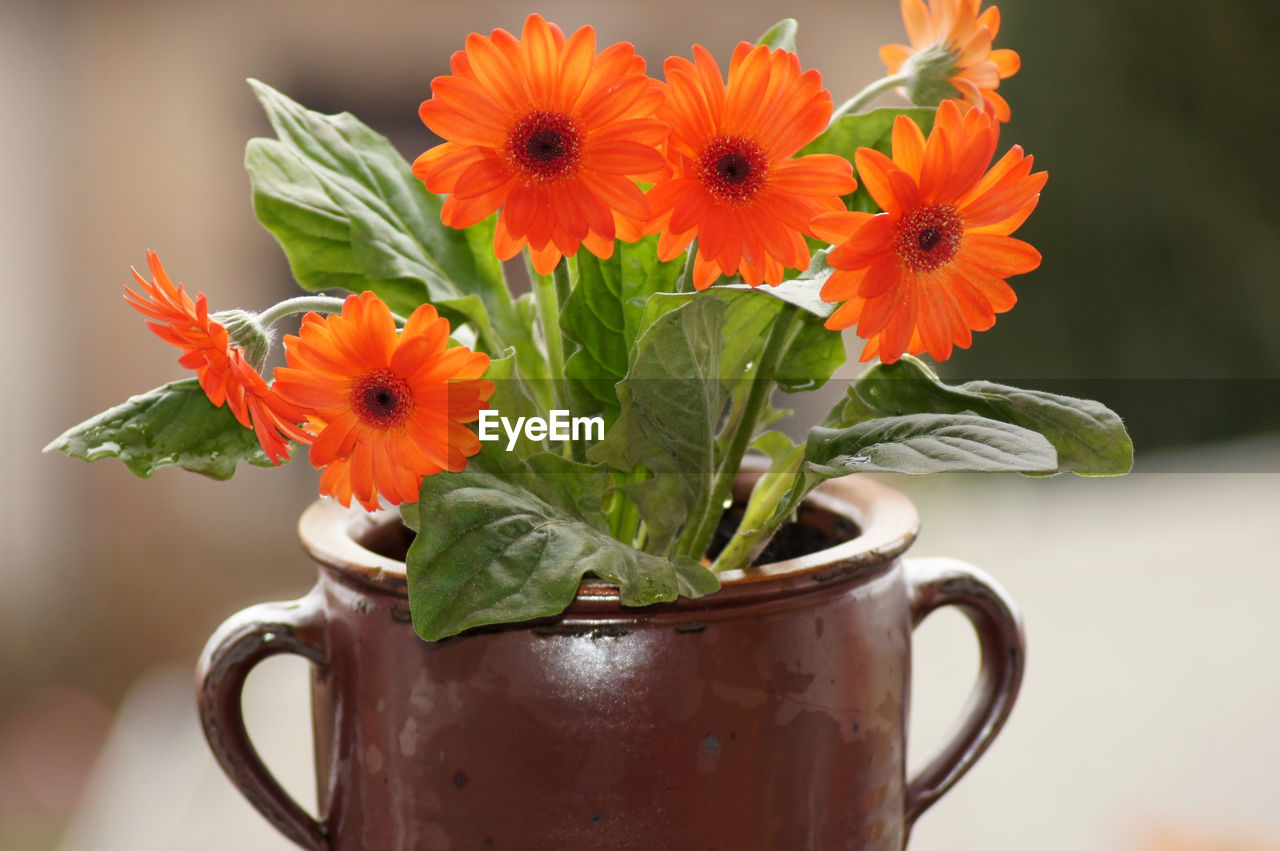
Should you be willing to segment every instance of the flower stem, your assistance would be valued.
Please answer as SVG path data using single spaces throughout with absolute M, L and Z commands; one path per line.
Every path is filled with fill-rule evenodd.
M 557 290 L 568 292 L 570 285 L 567 259 L 562 258 L 549 276 L 533 272 L 532 279 L 534 294 L 542 329 L 555 406 L 567 410 L 569 398 L 569 393 L 564 371 L 563 341 L 560 326 L 560 305 Z M 572 448 L 566 444 L 566 452 Z
M 864 107 L 878 96 L 886 91 L 906 84 L 910 80 L 907 74 L 897 74 L 887 76 L 869 85 L 851 98 L 833 112 L 830 123 L 834 123 L 837 119 L 856 112 Z
M 693 271 L 698 248 L 698 242 L 696 237 L 690 244 L 686 252 L 685 264 L 681 273 L 676 280 L 676 293 L 691 293 L 696 291 L 693 282 Z
M 301 296 L 283 301 L 260 313 L 257 318 L 264 328 L 269 327 L 284 317 L 292 314 L 309 312 L 326 313 L 337 313 L 341 312 L 345 299 L 331 296 Z M 398 319 L 399 324 L 403 324 L 404 319 Z
M 638 510 L 630 497 L 619 489 L 612 493 L 613 505 L 608 514 L 611 530 L 611 536 L 620 541 L 639 547 L 637 540 L 641 523 Z M 614 476 L 615 485 L 643 481 L 645 474 L 644 468 L 638 468 L 628 473 L 619 473 Z
M 777 527 L 776 523 L 770 522 L 774 515 L 778 504 L 792 487 L 804 458 L 805 448 L 802 443 L 790 454 L 774 465 L 774 469 L 762 475 L 751 495 L 738 529 L 718 557 L 711 569 L 716 572 L 747 568 L 751 565 L 767 545 Z

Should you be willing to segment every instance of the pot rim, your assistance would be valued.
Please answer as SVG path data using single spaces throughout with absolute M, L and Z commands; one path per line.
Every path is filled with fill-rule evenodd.
M 827 548 L 791 559 L 718 574 L 722 590 L 699 601 L 703 604 L 758 592 L 760 583 L 767 582 L 774 591 L 842 578 L 848 579 L 878 574 L 911 545 L 919 530 L 919 515 L 907 496 L 884 484 L 860 475 L 827 481 L 806 498 L 807 504 L 853 521 L 861 532 L 857 536 Z M 303 511 L 297 528 L 303 549 L 323 567 L 358 583 L 402 595 L 407 593 L 406 564 L 375 552 L 360 544 L 390 522 L 399 522 L 399 510 L 388 509 L 370 513 L 357 507 L 348 509 L 331 499 L 320 499 Z M 603 580 L 584 579 L 573 608 L 619 608 L 617 587 Z M 753 484 L 760 474 L 754 471 L 740 473 L 740 484 Z

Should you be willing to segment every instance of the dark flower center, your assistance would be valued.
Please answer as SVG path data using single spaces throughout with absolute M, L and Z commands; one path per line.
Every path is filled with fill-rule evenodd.
M 581 158 L 582 135 L 570 117 L 561 113 L 542 111 L 535 111 L 528 114 L 515 125 L 508 137 L 507 154 L 511 163 L 527 180 L 552 181 L 575 173 Z
M 942 231 L 934 227 L 925 227 L 918 235 L 918 244 L 920 249 L 927 252 L 933 249 L 943 237 Z
M 363 424 L 383 429 L 391 429 L 403 425 L 408 419 L 414 407 L 414 398 L 408 383 L 386 368 L 365 373 L 354 384 L 351 395 L 351 403 L 357 415 Z
M 911 210 L 898 221 L 895 247 L 902 263 L 918 272 L 931 272 L 951 261 L 959 253 L 964 229 L 963 222 L 954 207 L 947 205 L 930 205 Z
M 768 173 L 768 162 L 764 150 L 756 143 L 747 139 L 726 136 L 715 139 L 703 149 L 698 165 L 698 176 L 711 195 L 720 200 L 736 204 L 744 203 L 752 199 L 764 184 Z

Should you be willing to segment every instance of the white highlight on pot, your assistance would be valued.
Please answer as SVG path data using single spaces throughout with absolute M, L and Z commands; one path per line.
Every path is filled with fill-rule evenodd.
M 510 418 L 501 416 L 497 410 L 488 409 L 480 411 L 477 432 L 480 441 L 500 441 L 505 433 L 507 440 L 506 451 L 513 451 L 520 437 L 535 441 L 565 442 L 571 440 L 602 440 L 604 435 L 604 417 L 572 417 L 568 410 L 553 409 L 549 413 L 549 418 L 535 417 L 517 417 L 513 422 Z M 501 425 L 502 433 L 497 430 Z

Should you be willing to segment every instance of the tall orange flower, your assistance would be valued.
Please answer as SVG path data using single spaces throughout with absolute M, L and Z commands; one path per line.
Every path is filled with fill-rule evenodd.
M 134 269 L 130 269 L 141 292 L 125 287 L 125 300 L 150 320 L 147 324 L 161 339 L 183 350 L 179 364 L 196 372 L 200 386 L 215 406 L 226 405 L 244 427 L 253 429 L 265 453 L 278 465 L 289 458 L 288 439 L 307 441 L 309 437 L 296 427 L 303 419 L 303 413 L 277 397 L 254 369 L 245 361 L 241 350 L 231 346 L 227 328 L 209 316 L 206 294 L 198 293 L 193 301 L 180 282 L 175 287 L 154 251 L 147 251 L 147 262 L 154 279 L 148 282 Z
M 450 326 L 430 304 L 417 308 L 398 334 L 389 308 L 371 292 L 347 297 L 341 313 L 323 318 L 313 312 L 305 315 L 298 335 L 284 338 L 288 367 L 275 369 L 275 389 L 283 398 L 308 412 L 305 428 L 315 436 L 309 453 L 312 465 L 322 469 L 319 492 L 349 506 L 353 497 L 370 512 L 379 506 L 379 495 L 392 504 L 416 501 L 423 477 L 445 470 L 460 471 L 480 448 L 478 437 L 463 424 L 475 420 L 494 388 L 491 382 L 479 379 L 488 366 L 489 357 L 462 346 L 448 347 Z
M 1015 50 L 991 48 L 1000 26 L 1000 12 L 993 6 L 979 13 L 981 0 L 929 0 L 927 8 L 923 0 L 901 0 L 902 13 L 911 45 L 893 44 L 882 46 L 879 53 L 891 74 L 905 73 L 913 77 L 908 87 L 916 104 L 932 105 L 945 98 L 959 97 L 971 105 L 990 110 L 1003 123 L 1010 119 L 1009 105 L 995 90 L 1001 81 L 1019 71 L 1020 59 Z
M 1015 146 L 988 170 L 998 142 L 999 124 L 988 114 L 974 109 L 963 115 L 954 100 L 942 103 L 927 142 L 917 125 L 903 115 L 895 119 L 891 159 L 872 149 L 860 148 L 854 156 L 861 181 L 884 213 L 829 213 L 815 219 L 815 231 L 837 245 L 827 256 L 834 271 L 821 290 L 823 300 L 842 303 L 825 324 L 833 330 L 857 325 L 857 334 L 868 341 L 860 358 L 894 362 L 905 352 L 927 352 L 938 361 L 950 356 L 953 346 L 969 347 L 973 332 L 992 327 L 996 314 L 1009 310 L 1017 300 L 1004 278 L 1036 269 L 1042 257 L 1031 245 L 1009 236 L 1033 212 L 1048 173 L 1031 173 L 1032 159 Z
M 663 167 L 664 125 L 652 116 L 662 98 L 660 84 L 645 76 L 645 62 L 628 42 L 616 44 L 596 55 L 594 29 L 583 26 L 567 40 L 560 29 L 534 14 L 526 20 L 520 40 L 500 28 L 487 37 L 473 33 L 451 60 L 452 75 L 432 80 L 432 98 L 421 105 L 419 115 L 428 128 L 447 141 L 418 156 L 412 170 L 432 192 L 449 193 L 441 212 L 443 222 L 458 229 L 472 225 L 501 208 L 493 244 L 499 259 L 509 259 L 528 243 L 535 267 L 544 274 L 552 270 L 562 255 L 574 255 L 581 245 L 600 257 L 611 257 L 615 236 L 635 240 L 650 210 L 635 180 L 653 178 Z
M 718 276 L 738 274 L 750 285 L 781 283 L 784 268 L 807 267 L 810 256 L 803 235 L 813 235 L 809 222 L 820 212 L 845 209 L 839 197 L 857 188 L 847 159 L 822 153 L 793 159 L 793 155 L 826 128 L 833 104 L 817 70 L 803 71 L 795 54 L 742 42 L 732 54 L 727 85 L 710 53 L 698 44 L 693 47 L 694 63 L 677 56 L 666 60 L 667 98 L 659 114 L 671 127 L 668 155 L 674 174 L 659 181 L 647 194 L 654 213 L 646 231 L 661 232 L 658 251 L 661 260 L 672 260 L 697 236 L 698 248 L 693 271 L 696 289 L 708 288 Z

